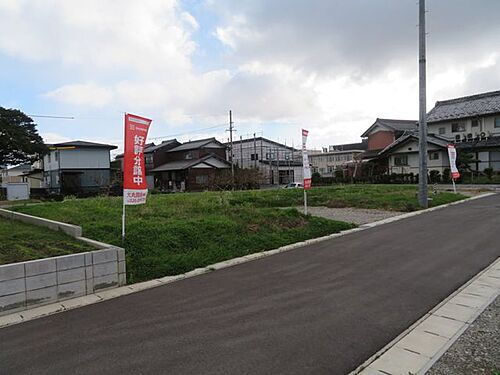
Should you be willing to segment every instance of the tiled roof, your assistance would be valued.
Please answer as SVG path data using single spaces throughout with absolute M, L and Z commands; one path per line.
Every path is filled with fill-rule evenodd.
M 144 153 L 150 153 L 155 151 L 167 145 L 171 145 L 174 143 L 180 144 L 179 143 L 176 139 L 169 139 L 171 140 L 162 141 L 160 144 L 156 145 L 153 143 L 144 149 Z
M 217 169 L 226 168 L 230 168 L 230 163 L 212 154 L 210 154 L 202 158 L 193 160 L 181 160 L 168 162 L 151 170 L 151 172 L 159 172 L 180 170 L 184 170 L 192 167 L 196 165 L 204 162 L 212 166 Z M 216 163 L 211 164 L 211 159 L 215 159 Z M 225 165 L 223 167 L 221 163 Z
M 377 118 L 375 122 L 360 136 L 364 138 L 368 136 L 372 129 L 378 125 L 389 128 L 394 131 L 413 131 L 417 130 L 418 125 L 418 121 L 414 120 L 385 119 Z
M 419 140 L 419 135 L 412 133 L 399 138 L 382 150 L 380 151 L 378 155 L 382 155 L 399 146 L 403 144 L 410 139 Z M 437 145 L 437 146 L 446 148 L 450 141 L 444 138 L 434 135 L 427 135 L 427 142 L 431 144 Z
M 48 145 L 50 147 L 77 147 L 75 148 L 81 147 L 100 148 L 115 149 L 118 147 L 117 146 L 106 144 L 97 143 L 84 141 L 76 140 L 78 141 L 73 141 L 54 144 Z
M 218 148 L 225 148 L 225 146 L 214 138 L 213 136 L 212 138 L 210 138 L 199 140 L 184 143 L 168 151 L 169 152 L 183 151 L 197 149 L 202 147 L 210 143 L 216 143 L 220 145 Z
M 455 143 L 456 148 L 459 149 L 483 148 L 488 147 L 500 147 L 500 137 L 490 137 L 490 138 L 465 142 Z
M 455 99 L 443 101 L 438 101 L 433 109 L 427 114 L 427 121 L 430 123 L 455 119 L 459 119 L 483 115 L 500 113 L 500 90 L 476 95 L 463 97 Z
M 340 151 L 361 150 L 366 150 L 368 146 L 368 144 L 367 140 L 363 140 L 362 142 L 358 143 L 344 144 L 334 145 L 328 146 L 329 150 L 328 152 L 333 152 L 329 149 L 333 149 L 335 151 Z

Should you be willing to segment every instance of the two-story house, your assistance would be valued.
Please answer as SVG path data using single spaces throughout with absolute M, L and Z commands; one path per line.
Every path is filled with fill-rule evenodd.
M 164 191 L 193 191 L 207 189 L 220 171 L 229 169 L 230 165 L 226 160 L 226 146 L 214 138 L 210 138 L 200 140 L 187 142 L 176 146 L 163 152 L 161 159 L 164 163 L 150 170 L 150 172 L 154 177 L 154 187 Z
M 261 179 L 260 185 L 284 184 L 292 182 L 302 182 L 303 176 L 302 156 L 301 151 L 293 147 L 262 137 L 256 137 L 233 141 L 233 147 L 232 151 L 233 159 L 233 163 L 240 168 L 253 168 L 259 171 Z M 230 144 L 226 142 L 228 153 L 227 160 L 231 160 L 231 151 Z
M 43 171 L 45 187 L 54 192 L 65 194 L 81 194 L 98 192 L 103 188 L 108 187 L 110 183 L 110 151 L 117 148 L 116 146 L 91 142 L 81 141 L 73 141 L 49 145 L 49 153 L 44 156 L 43 161 Z
M 472 153 L 475 161 L 471 168 L 476 171 L 483 171 L 487 168 L 492 168 L 496 171 L 500 171 L 500 90 L 486 93 L 437 102 L 427 115 L 428 137 L 428 171 L 436 170 L 442 173 L 444 169 L 449 168 L 449 160 L 447 150 L 447 144 L 454 143 L 458 153 L 465 152 Z M 386 157 L 389 162 L 389 173 L 418 173 L 419 165 L 418 143 L 419 139 L 418 132 L 405 136 L 394 142 L 379 153 L 379 158 Z

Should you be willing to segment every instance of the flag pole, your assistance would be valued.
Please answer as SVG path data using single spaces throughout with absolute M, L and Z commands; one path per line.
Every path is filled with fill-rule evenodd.
M 123 196 L 122 203 L 123 201 L 122 208 L 122 241 L 126 240 L 125 239 L 125 231 L 126 215 L 126 211 L 125 206 L 126 208 L 125 201 L 125 197 L 123 194 Z
M 124 171 L 125 167 L 125 146 L 126 140 L 125 142 L 126 132 L 126 126 L 125 121 L 127 113 L 125 111 L 124 113 L 124 156 L 122 162 L 122 169 L 123 173 L 122 178 L 122 185 L 123 183 L 122 190 L 122 242 L 126 241 L 125 240 L 125 226 L 126 220 L 125 195 L 125 191 L 124 187 L 125 179 L 124 177 L 125 175 Z
M 306 215 L 308 214 L 307 199 L 307 191 L 304 186 L 304 214 Z

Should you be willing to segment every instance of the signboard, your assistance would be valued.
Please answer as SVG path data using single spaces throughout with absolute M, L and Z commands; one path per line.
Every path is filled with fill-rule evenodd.
M 450 165 L 452 179 L 454 180 L 460 178 L 460 174 L 456 166 L 457 153 L 456 150 L 455 146 L 449 143 L 448 148 L 448 153 Z
M 311 173 L 310 166 L 307 153 L 306 144 L 307 140 L 308 132 L 307 130 L 302 129 L 302 145 L 303 167 L 303 176 L 304 180 L 303 185 L 304 185 L 304 189 L 307 190 L 311 189 Z
M 124 179 L 123 184 L 123 205 L 136 205 L 146 203 L 147 193 L 148 193 L 146 177 L 144 154 L 144 149 L 149 128 L 152 120 L 135 115 L 125 114 L 125 136 L 123 166 L 123 175 Z

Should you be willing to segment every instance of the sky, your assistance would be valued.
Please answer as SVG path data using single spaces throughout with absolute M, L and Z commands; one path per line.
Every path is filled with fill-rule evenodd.
M 262 136 L 291 145 L 300 143 L 300 128 L 308 128 L 310 148 L 360 141 L 359 135 L 378 118 L 418 119 L 418 2 L 414 0 L 43 0 L 0 0 L 0 106 L 19 109 L 30 115 L 68 116 L 74 119 L 34 118 L 41 134 L 48 143 L 77 139 L 122 145 L 124 112 L 132 113 L 153 119 L 149 139 L 157 143 L 170 137 L 183 141 L 214 136 L 227 142 L 228 111 L 232 110 L 236 130 L 235 139 Z M 500 0 L 427 0 L 428 111 L 436 101 L 500 89 Z

